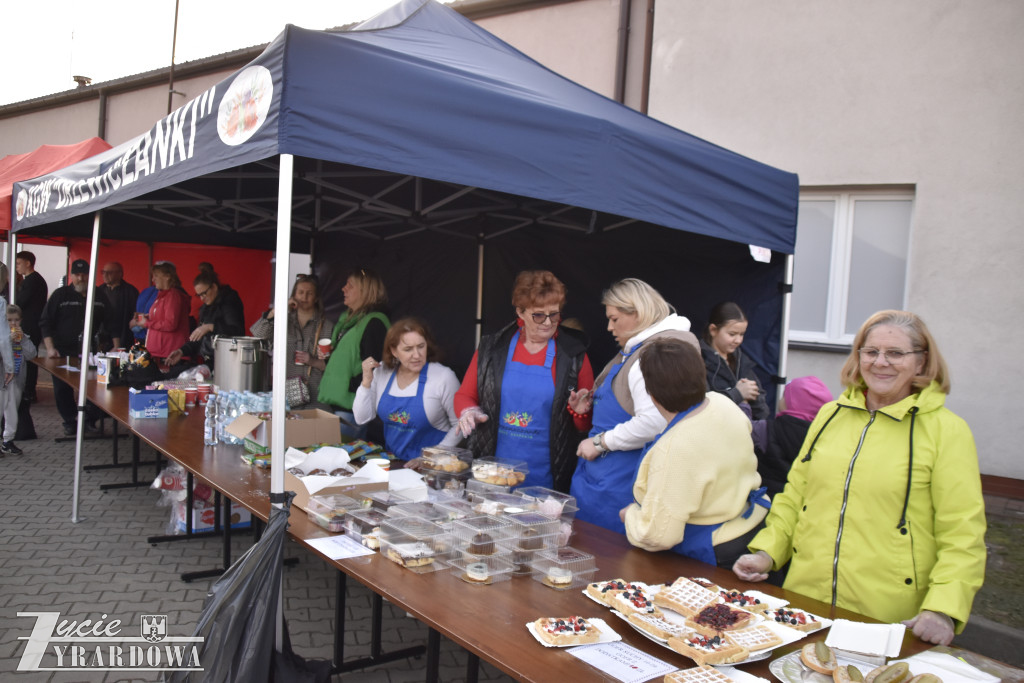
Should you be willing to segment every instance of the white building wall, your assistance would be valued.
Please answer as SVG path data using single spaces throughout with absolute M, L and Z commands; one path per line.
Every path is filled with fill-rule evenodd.
M 953 388 L 947 405 L 969 422 L 977 441 L 982 472 L 1024 479 L 1024 463 L 1019 456 L 1024 434 L 1017 389 L 1024 377 L 1015 349 L 1024 335 L 1024 279 L 1019 272 L 1024 258 L 1024 191 L 1024 142 L 1018 133 L 1024 110 L 1024 4 L 1013 0 L 847 0 L 823 3 L 806 0 L 777 0 L 767 3 L 744 0 L 666 0 L 657 3 L 650 106 L 651 115 L 708 140 L 800 175 L 802 186 L 911 184 L 916 188 L 906 307 L 925 318 L 950 366 Z M 792 355 L 788 375 L 819 374 L 833 389 L 843 356 L 799 352 Z

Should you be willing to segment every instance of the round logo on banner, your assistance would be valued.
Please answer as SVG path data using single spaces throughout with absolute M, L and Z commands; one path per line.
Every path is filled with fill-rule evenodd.
M 24 218 L 26 210 L 28 198 L 28 194 L 26 190 L 19 191 L 16 203 L 16 219 L 19 221 Z
M 235 78 L 222 99 L 219 107 L 217 127 L 219 136 L 225 144 L 233 146 L 244 143 L 260 128 L 266 119 L 273 96 L 273 83 L 270 71 L 262 66 L 250 66 L 241 71 Z

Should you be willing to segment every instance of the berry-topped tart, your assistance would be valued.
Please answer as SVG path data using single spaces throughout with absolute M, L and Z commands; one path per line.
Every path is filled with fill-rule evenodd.
M 822 627 L 823 623 L 818 617 L 805 611 L 798 609 L 786 607 L 767 611 L 765 614 L 767 620 L 776 622 L 797 630 L 807 632 L 814 631 Z
M 720 594 L 724 602 L 733 606 L 753 612 L 762 612 L 768 609 L 768 605 L 757 597 L 751 596 L 739 591 L 722 589 Z
M 533 631 L 543 642 L 556 646 L 569 646 L 595 643 L 599 641 L 601 635 L 597 628 L 587 619 L 577 616 L 562 618 L 541 618 L 533 622 Z
M 686 625 L 701 633 L 708 635 L 714 635 L 726 631 L 743 629 L 750 625 L 760 617 L 744 610 L 738 609 L 723 603 L 707 606 L 696 615 L 686 619 Z
M 692 659 L 699 664 L 724 664 L 742 661 L 749 656 L 749 651 L 745 648 L 730 642 L 718 635 L 710 636 L 698 633 L 694 633 L 688 636 L 668 638 L 668 645 L 674 650 Z
M 614 609 L 627 615 L 634 613 L 653 615 L 662 615 L 661 610 L 653 604 L 651 599 L 643 588 L 635 584 L 631 584 L 631 588 L 612 594 L 608 604 Z
M 594 582 L 587 585 L 585 592 L 591 597 L 602 604 L 611 605 L 611 599 L 618 593 L 628 590 L 640 588 L 641 587 L 621 579 L 610 580 Z

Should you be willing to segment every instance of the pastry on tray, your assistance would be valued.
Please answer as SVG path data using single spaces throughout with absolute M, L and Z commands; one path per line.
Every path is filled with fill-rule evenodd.
M 699 664 L 723 664 L 739 662 L 749 657 L 749 651 L 743 647 L 730 642 L 720 635 L 709 636 L 698 633 L 692 633 L 691 635 L 682 637 L 672 637 L 667 640 L 670 648 L 692 659 Z
M 610 605 L 610 600 L 615 594 L 626 590 L 634 585 L 622 579 L 614 579 L 610 580 L 594 582 L 587 585 L 586 590 L 587 594 L 603 604 Z
M 769 605 L 758 598 L 751 596 L 739 591 L 722 589 L 719 593 L 724 602 L 733 606 L 753 612 L 762 612 L 768 609 Z
M 589 644 L 598 642 L 600 638 L 600 632 L 587 620 L 578 616 L 563 618 L 542 618 L 534 621 L 534 629 L 537 635 L 545 642 L 559 646 Z
M 753 652 L 772 648 L 783 644 L 784 640 L 763 622 L 743 629 L 724 632 L 726 639 Z
M 387 557 L 393 561 L 406 567 L 419 567 L 428 565 L 434 563 L 434 550 L 427 544 L 420 542 L 414 543 L 404 543 L 391 545 L 387 550 Z
M 700 666 L 667 674 L 664 678 L 664 683 L 729 683 L 733 680 L 727 676 L 711 666 L 700 665 Z
M 765 618 L 770 621 L 773 621 L 794 629 L 806 632 L 814 631 L 822 627 L 822 623 L 817 617 L 803 610 L 787 607 L 776 609 L 770 609 L 765 612 Z
M 695 615 L 709 605 L 720 602 L 721 598 L 718 593 L 710 591 L 693 582 L 686 578 L 680 577 L 669 586 L 665 587 L 654 596 L 653 601 L 658 606 L 670 609 L 686 616 Z
M 686 619 L 686 625 L 701 633 L 712 635 L 727 631 L 743 629 L 751 625 L 760 618 L 744 610 L 738 609 L 723 603 L 707 606 L 697 614 Z
M 682 637 L 696 632 L 680 623 L 666 619 L 662 616 L 636 613 L 628 614 L 628 619 L 630 623 L 662 641 L 666 641 L 671 637 Z
M 636 613 L 654 615 L 662 615 L 661 610 L 653 604 L 651 599 L 643 588 L 638 586 L 634 586 L 615 593 L 610 591 L 607 595 L 611 598 L 606 602 L 613 608 L 624 614 L 631 614 Z

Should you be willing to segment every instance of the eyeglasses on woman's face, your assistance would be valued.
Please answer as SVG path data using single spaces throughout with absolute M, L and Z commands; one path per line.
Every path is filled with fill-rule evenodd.
M 196 292 L 196 296 L 201 300 L 205 298 L 206 296 L 210 291 L 211 287 L 209 287 L 205 289 L 206 290 Z
M 561 315 L 559 311 L 549 313 L 537 312 L 530 313 L 530 315 L 533 322 L 539 325 L 544 323 L 550 319 L 552 323 L 558 323 L 561 319 Z
M 871 347 L 864 347 L 859 349 L 860 361 L 871 364 L 875 364 L 881 357 L 888 364 L 896 366 L 904 364 L 911 356 L 923 353 L 923 350 L 912 350 L 886 349 L 884 350 Z

